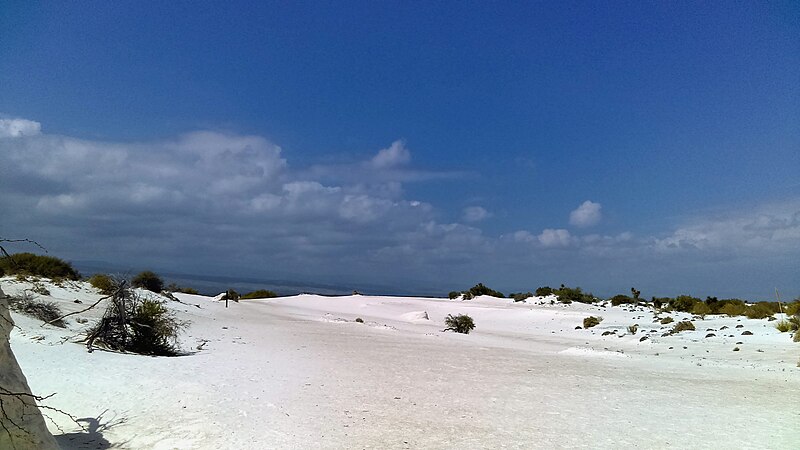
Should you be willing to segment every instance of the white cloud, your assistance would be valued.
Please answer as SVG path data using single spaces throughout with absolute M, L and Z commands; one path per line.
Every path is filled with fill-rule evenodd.
M 410 152 L 405 146 L 405 143 L 401 140 L 397 140 L 392 143 L 390 147 L 381 150 L 371 159 L 371 165 L 376 168 L 384 169 L 403 165 L 408 163 L 411 157 Z
M 467 222 L 477 222 L 481 221 L 490 217 L 491 215 L 485 208 L 478 206 L 472 206 L 466 207 L 463 211 L 463 220 Z
M 601 218 L 601 204 L 587 200 L 570 213 L 569 222 L 572 225 L 579 227 L 588 227 L 597 224 Z
M 0 138 L 11 138 L 37 135 L 41 133 L 41 123 L 24 119 L 0 119 Z
M 572 238 L 568 230 L 562 229 L 545 229 L 537 237 L 542 246 L 547 247 L 564 247 L 570 245 Z

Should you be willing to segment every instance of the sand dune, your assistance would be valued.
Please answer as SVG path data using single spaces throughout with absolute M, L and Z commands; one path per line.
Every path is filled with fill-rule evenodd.
M 698 330 L 667 336 L 649 308 L 550 303 L 549 298 L 531 298 L 527 302 L 481 297 L 468 301 L 440 299 L 375 296 L 328 297 L 308 295 L 225 304 L 210 297 L 176 294 L 180 301 L 167 303 L 181 318 L 192 321 L 182 340 L 190 356 L 158 358 L 98 351 L 90 354 L 73 340 L 101 314 L 96 310 L 69 319 L 67 330 L 44 326 L 32 318 L 15 315 L 18 326 L 10 341 L 34 393 L 58 393 L 47 403 L 86 420 L 94 431 L 82 432 L 61 416 L 50 426 L 63 448 L 198 449 L 334 448 L 790 448 L 800 443 L 800 415 L 794 394 L 800 390 L 799 345 L 775 329 L 772 321 L 712 316 L 694 322 Z M 67 311 L 78 310 L 100 297 L 90 287 L 76 282 L 62 288 L 49 285 L 50 297 Z M 447 314 L 469 314 L 477 325 L 469 336 L 442 331 Z M 587 315 L 603 316 L 602 324 L 590 329 L 576 329 Z M 10 295 L 30 286 L 4 277 L 3 287 Z M 671 313 L 676 320 L 692 318 L 688 314 Z M 626 330 L 634 322 L 640 326 L 635 335 Z

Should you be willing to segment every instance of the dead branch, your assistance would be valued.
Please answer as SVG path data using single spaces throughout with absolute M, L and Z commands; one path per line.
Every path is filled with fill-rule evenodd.
M 45 325 L 62 320 L 67 317 L 85 312 L 95 307 L 104 300 L 115 297 L 119 293 L 124 289 L 125 281 L 122 281 L 116 291 L 112 294 L 101 298 L 96 302 L 90 306 L 82 310 L 66 314 L 60 317 L 47 322 L 45 322 L 41 325 L 42 327 Z

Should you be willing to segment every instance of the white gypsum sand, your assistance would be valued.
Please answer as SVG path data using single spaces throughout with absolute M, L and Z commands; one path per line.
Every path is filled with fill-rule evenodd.
M 550 298 L 532 298 L 524 302 L 484 297 L 467 300 L 364 296 L 326 297 L 310 295 L 229 303 L 229 308 L 210 297 L 175 294 L 182 302 L 167 302 L 180 318 L 192 321 L 181 340 L 191 355 L 167 359 L 98 351 L 92 353 L 70 341 L 103 313 L 100 309 L 67 318 L 68 328 L 40 327 L 41 321 L 14 314 L 18 327 L 12 334 L 11 344 L 35 394 L 58 393 L 46 403 L 87 420 L 95 432 L 83 433 L 62 416 L 50 415 L 64 431 L 50 427 L 63 448 L 82 448 L 87 441 L 133 449 L 411 448 L 789 448 L 800 442 L 800 416 L 795 395 L 800 391 L 799 344 L 765 320 L 715 316 L 693 321 L 697 330 L 661 337 L 672 325 L 656 323 L 651 308 L 550 303 Z M 68 283 L 63 289 L 46 282 L 52 300 L 68 312 L 83 309 L 101 296 L 83 283 Z M 442 332 L 446 315 L 469 314 L 477 326 L 470 335 Z M 4 290 L 11 295 L 31 286 L 7 277 L 2 280 Z M 592 329 L 576 329 L 589 314 L 605 319 Z M 669 313 L 677 322 L 692 316 L 682 313 Z M 633 323 L 640 324 L 635 335 L 626 330 Z

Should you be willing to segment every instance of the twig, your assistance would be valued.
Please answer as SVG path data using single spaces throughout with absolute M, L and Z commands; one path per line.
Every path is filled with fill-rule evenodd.
M 41 325 L 42 327 L 45 325 L 62 320 L 67 317 L 85 312 L 93 308 L 98 305 L 102 301 L 107 299 L 112 298 L 118 294 L 124 287 L 125 281 L 123 281 L 114 293 L 110 295 L 101 298 L 96 302 L 90 306 L 80 311 L 69 313 L 55 319 L 45 322 Z

